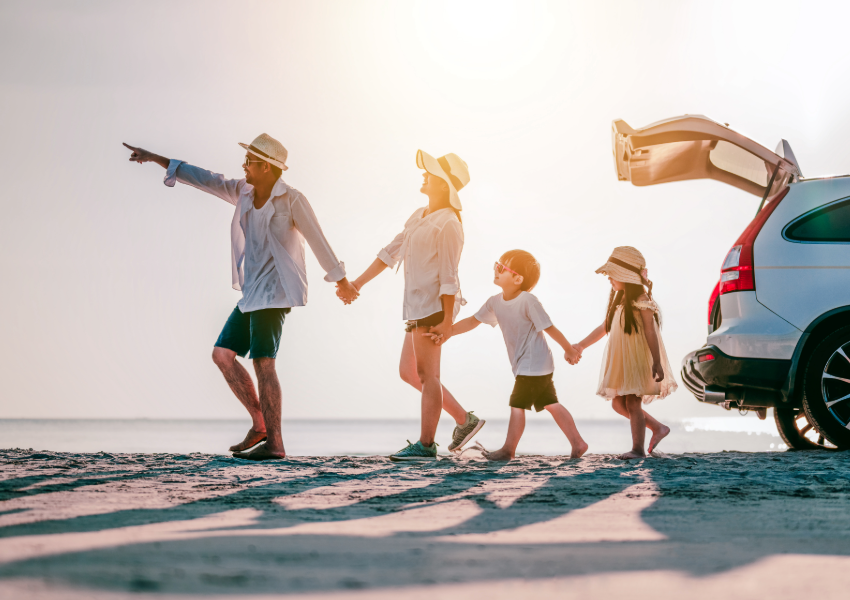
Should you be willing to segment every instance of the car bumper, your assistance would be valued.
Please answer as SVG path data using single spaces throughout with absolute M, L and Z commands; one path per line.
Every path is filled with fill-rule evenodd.
M 681 376 L 684 384 L 699 401 L 717 404 L 734 403 L 740 407 L 753 407 L 774 406 L 780 395 L 779 391 L 785 382 L 791 366 L 792 360 L 743 358 L 728 356 L 715 346 L 707 345 L 685 356 L 682 362 Z

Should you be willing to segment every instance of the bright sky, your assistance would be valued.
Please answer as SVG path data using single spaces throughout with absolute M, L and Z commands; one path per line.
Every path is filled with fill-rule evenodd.
M 601 322 L 610 287 L 595 271 L 617 245 L 633 245 L 644 253 L 665 320 L 663 335 L 672 364 L 705 342 L 707 300 L 726 252 L 757 210 L 758 198 L 708 180 L 639 188 L 616 180 L 611 153 L 610 121 L 620 117 L 635 127 L 685 113 L 706 114 L 773 148 L 781 137 L 790 141 L 806 175 L 849 172 L 845 135 L 850 129 L 847 111 L 847 3 L 705 2 L 378 1 L 228 2 L 37 2 L 10 0 L 0 3 L 0 170 L 4 187 L 0 225 L 2 417 L 226 418 L 245 415 L 209 358 L 215 338 L 240 295 L 230 288 L 229 239 L 232 206 L 186 186 L 163 187 L 161 167 L 129 163 L 122 141 L 239 178 L 244 143 L 265 131 L 288 147 L 290 168 L 284 178 L 308 197 L 333 247 L 353 279 L 426 200 L 418 191 L 417 148 L 437 156 L 454 151 L 469 163 L 472 183 L 463 191 L 465 243 L 460 272 L 468 317 L 493 293 L 491 264 L 506 250 L 519 247 L 536 254 L 544 269 L 536 294 L 566 337 L 576 342 Z M 418 417 L 419 396 L 396 375 L 402 337 L 402 275 L 385 272 L 349 307 L 341 305 L 309 250 L 310 302 L 288 317 L 277 365 L 284 392 L 284 418 Z M 506 418 L 513 376 L 499 331 L 482 327 L 443 348 L 442 380 L 468 409 L 488 418 Z M 558 358 L 555 379 L 561 401 L 579 418 L 614 416 L 608 404 L 594 395 L 602 349 L 601 342 L 574 368 Z M 701 405 L 683 389 L 649 409 L 660 418 L 721 415 L 720 409 Z

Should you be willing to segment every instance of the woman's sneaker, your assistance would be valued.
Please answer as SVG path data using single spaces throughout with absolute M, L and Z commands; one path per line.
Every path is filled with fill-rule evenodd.
M 450 452 L 459 452 L 477 433 L 483 426 L 486 421 L 480 419 L 470 411 L 467 415 L 466 421 L 463 426 L 455 426 L 453 433 L 453 439 L 448 448 Z
M 425 446 L 419 441 L 411 444 L 408 439 L 408 446 L 394 454 L 390 455 L 390 460 L 398 462 L 406 461 L 417 462 L 433 461 L 437 460 L 437 444 L 435 443 L 430 446 Z

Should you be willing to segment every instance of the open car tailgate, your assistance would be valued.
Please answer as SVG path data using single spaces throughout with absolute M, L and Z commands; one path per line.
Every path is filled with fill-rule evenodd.
M 728 184 L 762 198 L 774 195 L 795 177 L 801 177 L 800 171 L 789 145 L 783 139 L 778 149 L 783 155 L 774 152 L 722 124 L 700 115 L 687 115 L 658 122 L 641 129 L 634 130 L 623 120 L 613 121 L 612 143 L 618 178 L 622 181 L 631 181 L 636 187 L 676 181 L 699 179 L 712 179 Z

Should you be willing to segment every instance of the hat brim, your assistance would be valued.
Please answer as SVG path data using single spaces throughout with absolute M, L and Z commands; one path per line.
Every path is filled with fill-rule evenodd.
M 610 277 L 615 280 L 624 283 L 629 283 L 641 285 L 643 284 L 640 275 L 610 262 L 606 262 L 602 267 L 598 268 L 595 272 Z
M 249 144 L 241 143 L 237 144 L 246 150 L 246 151 L 268 163 L 278 167 L 279 168 L 284 171 L 288 170 L 288 166 L 281 162 L 266 156 L 259 154 L 250 148 Z
M 462 210 L 462 206 L 458 193 L 450 179 L 436 159 L 422 150 L 418 150 L 416 159 L 417 167 L 423 169 L 429 173 L 440 178 L 446 182 L 449 188 L 450 194 L 450 202 L 452 206 L 458 210 Z

